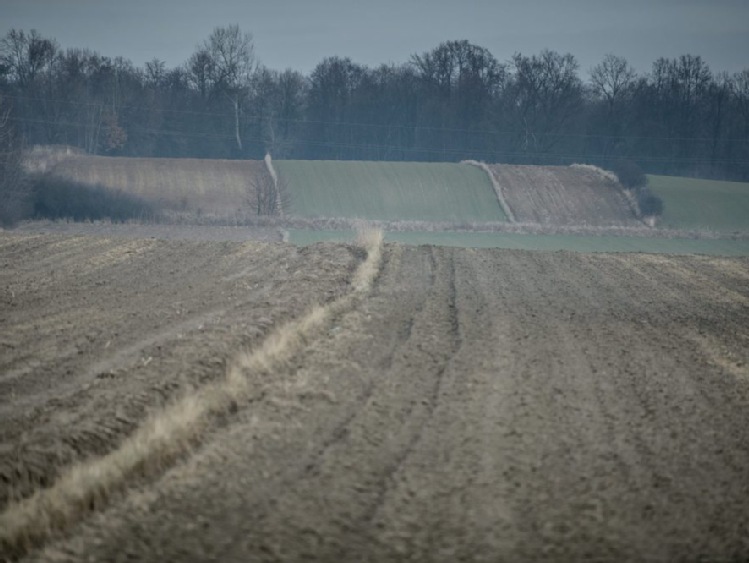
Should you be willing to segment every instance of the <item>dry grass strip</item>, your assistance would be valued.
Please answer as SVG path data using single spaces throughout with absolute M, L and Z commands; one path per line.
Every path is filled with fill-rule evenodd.
M 516 219 L 504 196 L 501 186 L 492 171 L 486 163 L 473 160 L 465 160 L 460 163 L 480 167 L 488 176 L 499 203 L 507 218 L 510 223 L 515 223 Z
M 212 415 L 230 412 L 238 404 L 252 398 L 253 389 L 245 373 L 269 373 L 281 367 L 321 330 L 330 317 L 348 310 L 370 289 L 380 269 L 383 235 L 381 231 L 371 230 L 360 233 L 359 242 L 367 251 L 367 257 L 360 265 L 352 281 L 353 291 L 325 306 L 316 306 L 301 318 L 279 327 L 255 351 L 238 354 L 228 365 L 226 378 L 183 397 L 149 418 L 117 449 L 102 457 L 84 461 L 69 468 L 52 487 L 38 491 L 32 496 L 9 506 L 0 516 L 0 559 L 20 557 L 55 533 L 69 527 L 87 513 L 103 506 L 113 493 L 124 488 L 130 479 L 158 474 L 200 442 L 210 424 Z
M 277 173 L 273 165 L 271 156 L 269 153 L 265 155 L 264 162 L 273 182 L 276 199 L 276 208 L 279 216 L 283 219 L 285 212 L 283 208 L 283 203 L 279 186 L 279 181 Z

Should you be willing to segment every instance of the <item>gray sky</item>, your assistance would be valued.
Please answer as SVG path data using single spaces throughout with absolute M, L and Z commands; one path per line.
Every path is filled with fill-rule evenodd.
M 157 57 L 173 67 L 186 61 L 195 48 L 216 26 L 236 23 L 254 35 L 257 59 L 273 69 L 293 68 L 307 73 L 326 56 L 340 55 L 368 65 L 406 62 L 412 54 L 428 50 L 449 39 L 465 39 L 489 49 L 500 61 L 508 60 L 515 51 L 533 55 L 544 48 L 575 54 L 584 74 L 608 52 L 625 56 L 639 72 L 647 72 L 657 56 L 673 57 L 687 53 L 703 56 L 713 71 L 735 72 L 749 67 L 749 0 L 527 0 L 520 2 L 481 0 L 262 0 L 0 0 L 0 35 L 12 28 L 37 29 L 43 36 L 56 38 L 62 47 L 87 47 L 109 56 L 122 55 L 138 65 Z

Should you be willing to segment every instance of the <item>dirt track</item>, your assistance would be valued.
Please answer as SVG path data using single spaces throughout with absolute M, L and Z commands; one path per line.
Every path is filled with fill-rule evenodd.
M 677 560 L 749 559 L 749 261 L 745 259 L 488 251 L 388 246 L 381 273 L 370 295 L 339 317 L 272 379 L 257 380 L 257 399 L 228 414 L 201 448 L 154 482 L 133 483 L 129 493 L 28 558 L 36 560 L 400 561 Z M 83 428 L 97 436 L 115 413 L 114 402 L 152 396 L 154 382 L 167 387 L 185 372 L 193 384 L 222 374 L 212 363 L 263 332 L 252 327 L 274 324 L 279 317 L 295 315 L 317 295 L 332 297 L 345 291 L 357 254 L 343 246 L 317 246 L 302 252 L 283 245 L 103 242 L 94 239 L 61 239 L 54 255 L 71 245 L 87 244 L 85 255 L 108 256 L 107 245 L 139 251 L 140 269 L 124 260 L 76 269 L 72 251 L 65 279 L 38 275 L 50 269 L 50 237 L 20 238 L 0 249 L 11 274 L 20 308 L 2 302 L 3 374 L 1 400 L 3 456 L 21 435 L 31 443 Z M 189 347 L 176 338 L 175 302 L 181 302 L 195 321 L 215 307 L 223 311 L 205 332 L 185 329 Z M 98 377 L 84 366 L 104 361 L 112 325 L 131 337 L 116 343 L 114 376 Z M 36 343 L 33 325 L 67 327 L 83 355 L 49 335 L 49 346 Z M 98 324 L 95 315 L 80 309 L 89 297 L 121 312 Z M 8 339 L 29 357 L 11 365 L 31 367 L 8 378 Z M 166 330 L 159 353 L 138 343 Z M 269 288 L 281 260 L 289 260 L 288 274 Z M 184 269 L 170 283 L 167 271 L 179 264 Z M 26 311 L 39 311 L 39 321 L 26 319 Z M 69 395 L 57 393 L 58 384 L 75 390 Z M 46 349 L 39 367 L 33 360 Z M 79 376 L 65 376 L 69 365 Z

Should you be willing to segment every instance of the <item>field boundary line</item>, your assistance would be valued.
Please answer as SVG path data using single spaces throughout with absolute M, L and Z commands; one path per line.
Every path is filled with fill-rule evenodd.
M 499 204 L 510 223 L 516 223 L 515 217 L 504 196 L 502 188 L 490 168 L 486 163 L 474 160 L 463 160 L 460 164 L 475 166 L 483 170 L 488 176 L 491 184 L 493 188 Z
M 274 186 L 275 196 L 276 202 L 275 202 L 278 213 L 281 218 L 285 217 L 284 216 L 284 211 L 282 203 L 282 199 L 279 188 L 279 181 L 277 173 L 272 162 L 272 158 L 269 152 L 264 156 L 264 162 L 266 166 L 268 172 L 272 179 Z
M 0 516 L 0 559 L 21 557 L 56 533 L 61 532 L 75 523 L 85 514 L 103 507 L 115 492 L 124 489 L 129 479 L 157 475 L 200 443 L 210 425 L 212 416 L 236 410 L 237 404 L 253 399 L 253 388 L 246 374 L 268 374 L 284 366 L 290 358 L 314 338 L 329 319 L 350 309 L 370 290 L 381 268 L 383 239 L 382 230 L 361 230 L 357 242 L 368 253 L 351 278 L 351 291 L 326 305 L 316 305 L 300 318 L 282 325 L 273 331 L 254 351 L 237 353 L 227 364 L 226 378 L 208 385 L 180 398 L 148 418 L 115 450 L 103 456 L 84 461 L 69 467 L 50 488 L 38 490 L 34 495 L 10 505 Z

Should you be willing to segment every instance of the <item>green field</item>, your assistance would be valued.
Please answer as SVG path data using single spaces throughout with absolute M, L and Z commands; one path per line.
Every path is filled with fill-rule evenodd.
M 664 201 L 664 214 L 660 223 L 662 227 L 686 229 L 703 229 L 723 231 L 749 230 L 749 183 L 717 181 L 677 177 L 649 175 L 648 180 L 650 189 Z
M 580 252 L 631 252 L 677 254 L 698 254 L 732 256 L 749 256 L 749 240 L 673 239 L 638 237 L 560 235 L 539 235 L 477 232 L 443 232 L 388 232 L 385 237 L 386 241 L 415 245 L 432 245 L 481 248 L 497 248 L 556 251 L 562 250 Z M 295 244 L 304 245 L 328 241 L 348 242 L 354 240 L 355 234 L 351 231 L 323 231 L 289 230 L 289 241 Z
M 462 164 L 442 163 L 369 162 L 357 161 L 287 161 L 274 161 L 278 175 L 287 182 L 291 198 L 291 213 L 309 217 L 338 217 L 389 220 L 450 221 L 485 222 L 506 220 L 486 173 L 477 167 Z

